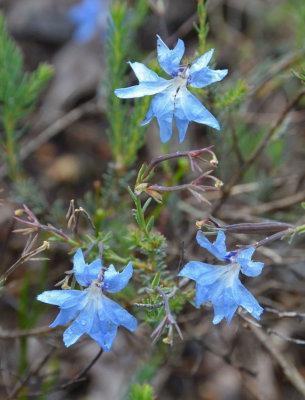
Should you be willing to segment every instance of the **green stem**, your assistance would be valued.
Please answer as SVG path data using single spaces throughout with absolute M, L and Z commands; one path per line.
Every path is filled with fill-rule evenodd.
M 20 172 L 19 165 L 17 157 L 17 152 L 16 143 L 14 139 L 15 127 L 15 122 L 11 120 L 7 121 L 5 121 L 4 126 L 5 131 L 6 135 L 6 148 L 9 171 L 10 178 L 14 181 L 15 181 L 19 180 L 20 176 Z
M 133 266 L 138 267 L 136 268 L 143 269 L 148 271 L 152 271 L 152 268 L 151 268 L 147 265 L 139 261 L 135 260 L 131 260 L 127 258 L 124 258 L 114 253 L 109 254 L 111 255 L 106 255 L 105 253 L 105 259 L 108 261 L 114 261 L 119 262 L 123 264 L 127 264 L 128 262 L 132 261 Z

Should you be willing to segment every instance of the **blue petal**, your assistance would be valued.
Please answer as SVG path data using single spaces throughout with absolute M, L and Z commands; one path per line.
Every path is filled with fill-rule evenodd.
M 196 60 L 193 62 L 189 71 L 190 75 L 191 74 L 204 68 L 207 67 L 207 66 L 213 55 L 214 49 L 211 49 L 211 50 L 207 52 L 201 56 Z
M 80 311 L 80 307 L 76 306 L 74 307 L 73 307 L 65 309 L 61 309 L 59 313 L 56 318 L 50 326 L 51 328 L 55 327 L 59 325 L 65 325 L 76 317 L 76 316 Z
M 188 119 L 184 119 L 179 117 L 180 113 L 179 110 L 175 109 L 174 119 L 178 130 L 179 135 L 179 139 L 180 143 L 182 143 L 184 139 L 189 123 L 189 121 Z
M 217 237 L 216 242 L 212 243 L 204 236 L 202 231 L 198 231 L 196 237 L 198 244 L 202 247 L 206 249 L 217 258 L 222 261 L 226 261 L 226 251 L 225 238 L 226 240 L 225 234 L 221 231 L 219 231 Z
M 37 296 L 37 299 L 42 302 L 63 307 L 67 304 L 76 303 L 82 298 L 82 292 L 78 290 L 55 290 L 51 291 L 46 291 L 41 294 Z
M 104 307 L 99 309 L 99 315 L 104 317 L 104 313 L 106 313 L 116 325 L 120 325 L 124 326 L 127 330 L 134 331 L 137 327 L 137 321 L 135 317 L 134 317 L 128 312 L 119 305 L 105 296 L 103 296 L 102 302 Z
M 240 253 L 237 258 L 237 262 L 241 265 L 241 269 L 242 273 L 248 276 L 253 277 L 260 275 L 264 266 L 264 263 L 260 262 L 255 262 L 251 261 L 252 256 L 255 250 L 254 248 L 248 248 Z
M 112 318 L 106 311 L 102 308 L 98 309 L 97 318 L 96 322 L 92 326 L 90 333 L 90 336 L 99 343 L 104 350 L 109 351 L 116 336 L 117 332 L 118 324 L 115 323 Z
M 185 121 L 185 120 L 192 121 L 210 126 L 218 130 L 220 129 L 218 121 L 215 118 L 200 102 L 200 101 L 193 96 L 186 88 L 181 88 L 178 93 L 176 97 L 175 112 L 175 118 Z M 185 135 L 181 132 L 181 138 Z
M 88 333 L 91 329 L 96 311 L 95 310 L 94 302 L 90 302 L 87 307 L 82 310 L 79 315 L 71 325 L 67 329 L 64 333 L 63 338 L 65 345 L 68 347 L 75 343 L 84 333 Z
M 202 285 L 210 285 L 217 281 L 220 282 L 222 279 L 226 281 L 226 280 L 230 279 L 231 274 L 230 273 L 230 268 L 227 267 L 229 266 L 215 265 L 214 266 L 207 264 L 204 266 L 208 267 L 199 277 L 197 280 L 198 283 Z M 232 274 L 234 275 L 234 273 L 232 270 Z
M 84 258 L 83 254 L 81 249 L 78 249 L 74 256 L 73 261 L 73 268 L 76 279 L 78 283 L 82 286 L 89 286 L 93 280 L 97 279 L 100 271 L 102 267 L 102 264 L 100 259 L 98 259 L 94 261 L 89 265 L 86 264 Z
M 127 266 L 125 268 L 121 273 L 118 273 L 115 269 L 113 265 L 112 264 L 104 274 L 104 284 L 103 289 L 104 289 L 109 292 L 112 293 L 122 290 L 127 284 L 132 276 L 133 272 L 132 262 L 129 262 Z
M 192 262 L 188 262 L 179 273 L 178 276 L 181 276 L 186 277 L 193 280 L 197 280 L 202 274 L 203 272 L 203 268 L 204 263 L 199 262 L 195 261 L 190 261 Z M 209 266 L 212 267 L 214 266 Z
M 198 282 L 196 285 L 196 289 L 195 306 L 198 307 L 202 304 L 208 301 L 210 301 L 211 297 L 210 291 L 211 287 L 211 286 L 200 285 Z
M 260 319 L 260 316 L 264 309 L 262 308 L 252 294 L 243 286 L 239 280 L 237 280 L 236 283 L 233 288 L 233 294 L 235 301 L 249 312 L 254 318 L 259 319 Z
M 171 83 L 171 82 L 160 77 L 158 81 L 144 82 L 142 82 L 138 85 L 125 88 L 116 89 L 114 92 L 117 97 L 122 98 L 132 98 L 141 97 L 147 95 L 153 95 L 162 91 L 166 89 Z
M 101 259 L 97 259 L 93 261 L 93 262 L 86 266 L 86 278 L 87 282 L 91 283 L 92 281 L 97 279 L 102 268 L 102 264 Z
M 173 50 L 170 50 L 167 46 L 162 40 L 158 34 L 157 36 L 157 46 L 158 60 L 160 65 L 163 69 L 166 72 L 170 75 L 174 75 L 178 71 L 180 62 L 183 56 L 185 49 L 184 42 L 179 38 L 177 44 Z
M 85 271 L 87 267 L 87 266 L 84 259 L 83 253 L 81 248 L 79 248 L 75 254 L 73 260 L 73 270 L 77 281 L 80 285 L 84 286 L 88 286 L 88 283 L 86 279 L 86 275 Z
M 141 124 L 141 126 L 145 125 L 150 122 L 153 117 L 157 118 L 160 129 L 161 142 L 165 143 L 171 138 L 172 134 L 172 122 L 173 114 L 175 103 L 175 89 L 170 87 L 163 92 L 158 94 L 152 99 L 150 107 L 144 119 Z
M 228 325 L 231 321 L 239 305 L 235 300 L 233 296 L 232 289 L 231 287 L 229 291 L 228 289 L 224 294 L 223 300 L 224 304 L 223 303 L 224 314 L 227 319 L 227 323 Z
M 208 68 L 204 68 L 202 69 L 189 74 L 188 83 L 193 87 L 198 88 L 202 88 L 213 83 L 221 80 L 227 75 L 228 71 L 229 70 L 212 70 Z
M 214 324 L 218 324 L 223 318 L 227 318 L 227 321 L 228 325 L 231 321 L 231 320 L 239 305 L 235 300 L 232 294 L 232 289 L 230 286 L 229 288 L 216 296 L 213 296 L 212 303 L 213 301 L 214 313 L 214 317 L 213 322 Z
M 144 64 L 137 62 L 131 63 L 133 62 L 129 62 L 129 66 L 130 65 L 139 81 L 140 82 L 152 82 L 161 80 L 164 78 L 159 77 L 156 73 L 145 66 Z

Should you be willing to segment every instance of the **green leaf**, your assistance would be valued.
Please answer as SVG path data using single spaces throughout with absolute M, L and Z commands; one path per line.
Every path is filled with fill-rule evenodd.
M 153 289 L 157 286 L 159 285 L 160 279 L 160 272 L 157 272 L 153 280 L 151 287 Z
M 129 396 L 129 400 L 153 400 L 154 396 L 152 387 L 146 383 L 145 383 L 141 385 L 137 383 L 132 386 L 131 387 L 131 392 Z
M 154 224 L 154 216 L 151 216 L 148 221 L 147 226 L 147 230 L 149 234 Z
M 0 122 L 0 132 L 3 131 L 3 135 L 1 140 L 5 159 L 9 168 L 9 174 L 13 181 L 17 181 L 20 177 L 20 171 L 19 154 L 20 150 L 19 139 L 26 131 L 24 128 L 20 130 L 20 123 L 32 110 L 41 92 L 53 74 L 52 67 L 45 65 L 40 65 L 37 70 L 32 73 L 26 73 L 23 71 L 24 63 L 22 53 L 16 44 L 9 35 L 2 15 L 0 13 L 0 111 L 1 115 Z
M 143 207 L 142 208 L 143 214 L 145 213 L 148 207 L 151 202 L 152 199 L 150 198 L 148 198 L 145 203 Z
M 129 185 L 127 188 L 127 189 L 131 197 L 135 203 L 137 202 L 137 198 L 136 196 L 131 189 Z
M 238 107 L 248 94 L 249 88 L 248 84 L 246 80 L 238 80 L 235 85 L 230 88 L 226 90 L 225 94 L 218 95 L 215 100 L 215 107 L 221 109 L 231 109 L 235 107 Z

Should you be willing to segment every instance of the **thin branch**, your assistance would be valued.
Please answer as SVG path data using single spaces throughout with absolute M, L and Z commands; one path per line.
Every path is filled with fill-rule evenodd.
M 165 302 L 163 301 L 160 302 L 155 304 L 137 303 L 132 304 L 140 308 L 155 309 L 156 309 L 161 307 L 165 305 Z M 172 292 L 167 295 L 167 299 L 173 298 L 178 289 L 176 286 L 172 291 Z
M 7 279 L 7 277 L 13 273 L 16 269 L 18 266 L 31 259 L 33 259 L 32 257 L 44 251 L 49 248 L 49 243 L 45 240 L 42 245 L 35 249 L 31 251 L 28 251 L 28 249 L 31 245 L 28 246 L 28 241 L 25 248 L 20 258 L 0 276 L 0 282 L 2 282 Z
M 25 387 L 31 378 L 33 376 L 37 375 L 41 369 L 43 367 L 54 352 L 54 348 L 51 348 L 37 365 L 34 369 L 30 370 L 25 377 L 20 383 L 16 385 L 15 389 L 7 396 L 5 400 L 13 400 L 17 398 L 17 396 L 21 390 Z
M 28 330 L 12 330 L 14 331 L 3 330 L 0 326 L 0 339 L 4 340 L 8 340 L 26 337 L 31 336 L 38 336 L 43 335 L 49 333 L 58 329 L 58 327 L 52 328 L 48 326 L 43 326 L 41 327 L 40 327 Z
M 152 159 L 146 168 L 142 176 L 142 181 L 144 181 L 147 176 L 152 172 L 157 165 L 165 161 L 183 157 L 187 157 L 190 161 L 192 167 L 192 159 L 197 159 L 205 163 L 210 164 L 215 167 L 217 163 L 217 159 L 215 154 L 211 149 L 215 146 L 209 146 L 209 147 L 196 150 L 172 153 L 161 156 L 156 157 Z M 212 155 L 212 161 L 210 162 L 199 156 L 206 152 Z M 198 172 L 203 172 L 200 168 Z
M 47 391 L 41 391 L 37 392 L 27 393 L 28 398 L 32 397 L 36 397 L 48 394 L 54 393 L 58 391 L 62 391 L 66 389 L 68 387 L 76 383 L 83 381 L 85 376 L 98 360 L 102 354 L 103 353 L 103 349 L 101 348 L 97 354 L 89 364 L 79 373 L 75 375 L 72 379 L 67 382 L 62 384 L 55 388 L 51 389 Z M 5 399 L 8 400 L 10 399 Z
M 304 57 L 305 53 L 305 49 L 303 48 L 288 54 L 288 56 L 284 59 L 282 59 L 276 63 L 274 63 L 267 73 L 263 75 L 263 78 L 259 85 L 256 86 L 250 93 L 251 96 L 256 96 L 259 91 L 264 87 L 266 83 L 272 79 L 281 72 L 285 70 L 298 61 L 302 61 Z
M 236 362 L 232 360 L 232 358 L 230 354 L 223 354 L 219 352 L 215 349 L 211 347 L 204 342 L 201 342 L 203 347 L 208 351 L 214 355 L 218 356 L 220 358 L 224 361 L 229 365 L 239 370 L 240 371 L 245 373 L 255 378 L 256 376 L 257 378 L 257 372 L 250 369 L 244 366 L 236 364 Z
M 161 290 L 159 286 L 156 286 L 154 289 L 158 292 L 163 299 L 165 310 L 165 316 L 161 322 L 155 329 L 152 333 L 151 336 L 153 339 L 153 344 L 155 344 L 162 334 L 163 331 L 167 324 L 169 325 L 168 334 L 168 335 L 164 340 L 163 338 L 163 342 L 168 344 L 173 345 L 173 328 L 174 326 L 178 333 L 181 340 L 183 340 L 183 336 L 181 331 L 176 321 L 171 313 L 168 295 L 167 295 Z
M 285 376 L 298 391 L 305 397 L 305 381 L 294 365 L 290 364 L 282 354 L 278 350 L 274 345 L 271 340 L 266 333 L 264 333 L 263 329 L 257 327 L 250 323 L 246 327 L 251 330 L 251 331 L 259 342 L 264 347 L 271 357 L 280 367 L 282 371 Z
M 265 307 L 264 311 L 267 312 L 277 315 L 280 318 L 297 318 L 301 319 L 305 318 L 305 313 L 300 313 L 296 311 L 280 311 L 270 307 Z
M 286 336 L 276 331 L 271 329 L 267 329 L 267 333 L 269 334 L 273 334 L 290 343 L 301 345 L 305 345 L 305 341 L 300 339 L 292 338 Z
M 287 105 L 277 120 L 272 124 L 270 128 L 250 156 L 236 172 L 227 186 L 223 188 L 222 195 L 219 201 L 215 203 L 214 208 L 213 206 L 212 214 L 219 210 L 221 206 L 230 194 L 232 189 L 249 168 L 258 158 L 262 153 L 264 149 L 269 143 L 276 131 L 281 126 L 290 110 L 296 105 L 305 94 L 305 88 L 302 88 L 296 95 Z
M 75 383 L 76 383 L 83 379 L 83 378 L 98 360 L 103 353 L 103 349 L 102 347 L 94 358 L 88 365 L 86 368 L 85 368 L 73 378 L 69 381 L 64 384 L 62 384 L 58 390 L 63 390 Z
M 96 99 L 93 99 L 75 108 L 54 122 L 33 139 L 23 146 L 19 156 L 21 161 L 25 160 L 28 156 L 38 149 L 42 145 L 58 134 L 65 129 L 83 117 L 83 115 L 101 113 L 102 108 L 96 104 Z M 6 176 L 8 172 L 8 169 L 6 165 L 2 165 L 0 169 L 0 179 Z
M 300 203 L 305 200 L 305 190 L 301 190 L 301 191 L 285 197 L 266 203 L 255 206 L 256 205 L 249 207 L 245 207 L 240 210 L 240 213 L 245 213 L 251 215 L 259 215 L 276 211 L 284 209 Z

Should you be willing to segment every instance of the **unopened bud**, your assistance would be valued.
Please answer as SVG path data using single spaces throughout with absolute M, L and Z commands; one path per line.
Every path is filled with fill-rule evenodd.
M 148 186 L 148 184 L 146 183 L 139 183 L 141 184 L 137 184 L 135 187 L 135 193 L 136 195 L 140 195 L 143 191 L 145 191 Z
M 215 187 L 218 188 L 219 188 L 223 186 L 223 182 L 220 180 L 218 178 L 215 182 Z
M 163 338 L 162 342 L 165 344 L 171 345 L 172 347 L 173 342 L 172 338 L 168 336 L 165 338 Z
M 215 154 L 213 154 L 213 157 L 210 162 L 211 165 L 216 166 L 218 165 L 218 160 Z
M 204 226 L 205 220 L 199 220 L 201 221 L 196 221 L 196 225 L 195 223 L 197 229 L 200 230 L 202 227 L 203 224 Z
M 61 289 L 66 290 L 70 290 L 71 288 L 68 283 L 69 283 L 70 276 L 66 276 L 68 277 L 65 277 L 63 284 L 61 285 Z
M 15 209 L 14 215 L 18 217 L 22 216 L 23 212 L 23 209 L 17 209 L 16 211 Z
M 44 249 L 49 249 L 50 245 L 48 241 L 44 241 L 42 245 L 42 247 L 46 248 Z

